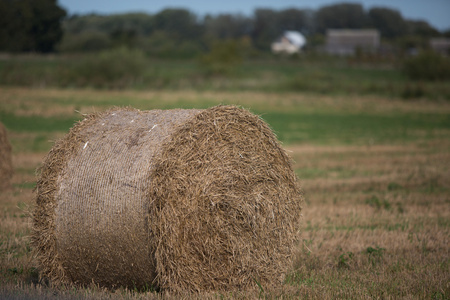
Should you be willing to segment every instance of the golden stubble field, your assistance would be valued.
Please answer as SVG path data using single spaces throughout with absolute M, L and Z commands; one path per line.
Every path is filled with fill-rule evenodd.
M 276 287 L 255 287 L 254 291 L 228 291 L 196 295 L 181 295 L 186 298 L 220 298 L 355 299 L 449 299 L 450 293 L 450 131 L 439 132 L 439 138 L 422 138 L 400 143 L 364 145 L 338 143 L 334 144 L 301 143 L 284 145 L 295 161 L 295 169 L 300 178 L 306 199 L 303 211 L 302 242 L 295 257 L 293 271 L 286 279 L 285 285 Z M 234 99 L 241 99 L 238 104 L 263 110 L 278 110 L 301 106 L 312 111 L 319 106 L 329 109 L 361 111 L 372 110 L 398 112 L 421 111 L 432 113 L 443 113 L 450 117 L 450 105 L 446 103 L 429 103 L 417 101 L 411 104 L 396 99 L 338 99 L 300 95 L 269 95 L 225 93 L 217 94 L 167 92 L 159 95 L 135 92 L 108 92 L 5 89 L 0 97 L 0 109 L 18 115 L 38 115 L 48 117 L 77 114 L 73 111 L 100 110 L 108 106 L 108 98 L 113 105 L 122 104 L 118 99 L 128 99 L 131 106 L 154 108 L 170 103 L 187 105 L 201 99 L 209 103 L 232 103 Z M 108 291 L 98 287 L 50 287 L 38 280 L 38 270 L 29 245 L 30 221 L 27 214 L 33 208 L 33 187 L 36 180 L 35 171 L 46 154 L 44 150 L 31 151 L 26 149 L 24 140 L 32 140 L 43 133 L 29 131 L 9 131 L 9 137 L 13 144 L 13 189 L 0 194 L 0 297 L 20 299 L 43 298 L 84 299 L 106 298 L 110 299 L 163 298 L 175 299 L 180 296 L 148 291 L 139 292 L 123 289 Z M 44 136 L 50 140 L 60 138 L 65 131 L 55 131 Z M 101 105 L 95 105 L 95 99 L 101 99 Z M 93 101 L 90 107 L 85 101 Z

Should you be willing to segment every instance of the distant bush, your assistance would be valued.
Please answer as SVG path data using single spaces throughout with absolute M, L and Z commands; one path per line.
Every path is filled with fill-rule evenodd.
M 53 58 L 52 56 L 28 55 L 24 56 L 12 56 L 10 59 L 0 60 L 0 84 L 3 85 L 19 86 L 38 87 L 42 88 L 54 85 L 55 81 L 57 81 L 58 76 L 55 71 L 58 67 L 58 60 Z
M 144 72 L 147 60 L 142 50 L 130 49 L 122 47 L 117 49 L 109 50 L 87 56 L 80 61 L 75 65 L 73 65 L 68 68 L 61 69 L 61 78 L 63 86 L 78 86 L 89 87 L 112 88 L 124 88 L 129 87 L 141 80 Z
M 426 90 L 422 82 L 417 83 L 419 84 L 407 84 L 401 91 L 400 96 L 405 99 L 420 98 L 425 96 L 426 94 Z
M 74 52 L 78 53 L 85 52 L 91 52 L 105 50 L 112 46 L 112 42 L 108 35 L 104 33 L 100 32 L 84 32 L 80 34 L 65 34 L 61 42 L 58 46 L 58 50 L 63 53 Z
M 151 36 L 147 37 L 142 37 L 137 40 L 137 46 L 145 52 L 145 53 L 151 57 L 169 59 L 191 59 L 196 57 L 201 54 L 202 49 L 201 44 L 195 41 L 175 39 L 166 33 L 161 31 L 155 31 Z
M 417 80 L 427 80 L 434 81 L 450 79 L 450 58 L 440 55 L 434 52 L 423 52 L 418 55 L 414 57 L 408 59 L 404 61 L 403 67 L 403 71 L 410 79 Z
M 236 66 L 242 63 L 242 57 L 241 48 L 238 42 L 234 40 L 228 40 L 224 41 L 217 41 L 212 44 L 211 50 L 207 53 L 200 57 L 200 64 L 203 69 L 207 74 L 211 74 L 222 75 L 230 73 Z

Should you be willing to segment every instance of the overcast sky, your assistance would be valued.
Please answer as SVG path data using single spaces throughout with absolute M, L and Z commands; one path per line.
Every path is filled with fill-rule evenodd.
M 105 14 L 131 12 L 137 12 L 156 13 L 165 8 L 185 8 L 200 16 L 205 14 L 232 13 L 239 13 L 250 16 L 255 8 L 271 8 L 277 10 L 294 7 L 299 9 L 308 8 L 316 10 L 322 6 L 332 4 L 345 2 L 356 3 L 362 3 L 366 9 L 376 6 L 382 6 L 399 10 L 402 14 L 404 18 L 417 20 L 421 19 L 427 21 L 433 26 L 440 30 L 450 29 L 450 0 L 370 0 L 348 1 L 316 0 L 299 0 L 295 1 L 291 0 L 263 0 L 259 1 L 249 0 L 225 0 L 221 1 L 201 0 L 182 1 L 178 0 L 128 0 L 122 1 L 100 0 L 58 0 L 59 4 L 68 11 L 69 14 L 83 14 L 95 12 L 101 14 Z

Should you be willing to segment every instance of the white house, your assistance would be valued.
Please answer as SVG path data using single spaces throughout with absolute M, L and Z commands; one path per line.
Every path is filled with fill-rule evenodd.
M 283 35 L 273 43 L 271 45 L 272 52 L 277 53 L 285 53 L 290 54 L 299 53 L 306 44 L 306 39 L 300 32 L 294 31 L 285 31 Z

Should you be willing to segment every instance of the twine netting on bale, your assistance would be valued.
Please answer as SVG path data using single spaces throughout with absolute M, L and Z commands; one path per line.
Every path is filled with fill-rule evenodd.
M 7 135 L 7 130 L 1 122 L 0 125 L 0 191 L 5 190 L 11 188 L 11 179 L 13 174 L 12 157 L 12 150 Z
M 243 289 L 255 286 L 255 281 L 264 284 L 280 284 L 289 266 L 298 234 L 302 198 L 290 160 L 267 125 L 258 117 L 243 109 L 231 106 L 218 106 L 204 110 L 163 110 L 141 111 L 130 109 L 116 109 L 90 116 L 73 127 L 66 137 L 56 143 L 45 159 L 37 185 L 32 241 L 37 253 L 43 276 L 50 278 L 54 283 L 65 282 L 88 284 L 92 282 L 104 286 L 142 286 L 151 285 L 174 291 L 197 291 Z

